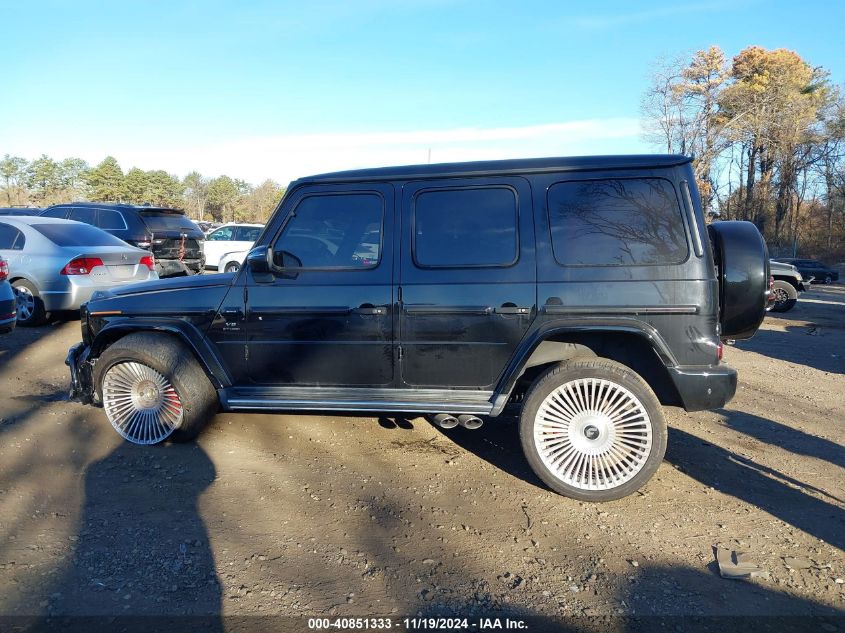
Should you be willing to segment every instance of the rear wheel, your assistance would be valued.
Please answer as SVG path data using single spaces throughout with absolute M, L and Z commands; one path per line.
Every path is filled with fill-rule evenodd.
M 17 280 L 12 284 L 16 299 L 17 321 L 19 325 L 28 327 L 42 324 L 46 319 L 46 313 L 43 302 L 37 289 L 31 282 L 24 280 Z
M 828 285 L 832 283 L 833 279 L 831 275 L 827 275 L 824 280 L 824 283 Z
M 561 363 L 540 376 L 529 390 L 520 418 L 520 438 L 525 455 L 534 472 L 553 490 L 563 495 L 584 501 L 601 502 L 622 498 L 642 487 L 656 471 L 665 453 L 667 436 L 666 423 L 658 400 L 647 384 L 628 367 L 609 359 L 593 358 Z
M 216 412 L 218 403 L 216 392 L 192 353 L 175 340 L 165 336 L 149 333 L 136 333 L 124 337 L 110 347 L 102 354 L 95 367 L 95 382 L 106 415 L 113 427 L 124 439 L 137 444 L 156 444 L 169 438 L 175 441 L 185 441 L 194 438 Z
M 772 308 L 772 312 L 786 312 L 792 309 L 797 302 L 798 296 L 797 289 L 787 281 L 779 280 L 774 281 L 773 291 L 775 302 Z

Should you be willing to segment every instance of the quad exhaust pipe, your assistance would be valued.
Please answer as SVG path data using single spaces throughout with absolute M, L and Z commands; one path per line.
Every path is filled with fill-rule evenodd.
M 475 430 L 480 428 L 483 424 L 483 420 L 477 416 L 468 414 L 463 414 L 458 417 L 458 423 L 465 428 L 469 430 Z
M 443 429 L 450 429 L 454 428 L 460 424 L 460 425 L 469 430 L 475 430 L 479 428 L 483 425 L 483 420 L 475 415 L 467 414 L 462 414 L 456 417 L 450 414 L 440 413 L 431 418 L 432 423 Z

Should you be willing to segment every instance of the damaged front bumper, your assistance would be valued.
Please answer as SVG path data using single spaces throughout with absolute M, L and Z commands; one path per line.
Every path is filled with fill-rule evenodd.
M 95 404 L 97 399 L 93 384 L 92 372 L 93 364 L 89 359 L 90 349 L 85 343 L 80 342 L 69 349 L 65 363 L 69 367 L 71 382 L 69 392 L 69 400 L 86 404 Z

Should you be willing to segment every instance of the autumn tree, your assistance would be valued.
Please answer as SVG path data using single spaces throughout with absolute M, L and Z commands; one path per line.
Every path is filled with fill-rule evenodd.
M 3 197 L 7 205 L 23 205 L 27 203 L 28 199 L 26 188 L 26 178 L 28 162 L 24 158 L 13 156 L 6 154 L 0 163 L 0 175 L 3 185 Z

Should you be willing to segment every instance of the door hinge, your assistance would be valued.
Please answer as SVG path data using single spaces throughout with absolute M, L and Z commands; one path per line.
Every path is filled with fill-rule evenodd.
M 398 358 L 400 361 L 403 357 L 403 349 L 401 345 L 397 347 L 398 357 Z
M 402 301 L 402 287 L 400 286 L 398 286 L 398 291 L 397 300 L 400 304 Z
M 249 359 L 249 347 L 250 346 L 246 345 L 244 347 L 244 357 L 245 361 L 248 361 Z

